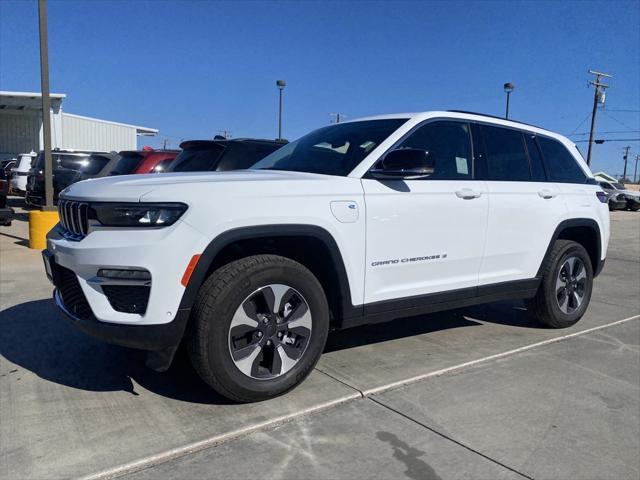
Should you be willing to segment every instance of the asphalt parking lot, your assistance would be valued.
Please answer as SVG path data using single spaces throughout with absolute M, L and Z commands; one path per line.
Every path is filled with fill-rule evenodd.
M 639 479 L 640 467 L 640 213 L 612 212 L 612 237 L 605 269 L 596 280 L 590 308 L 578 324 L 566 330 L 547 330 L 529 320 L 520 302 L 500 303 L 333 333 L 315 371 L 301 387 L 282 397 L 252 405 L 236 405 L 216 396 L 198 379 L 182 356 L 164 375 L 145 369 L 143 353 L 104 344 L 83 335 L 65 322 L 50 300 L 51 287 L 44 275 L 40 253 L 25 247 L 29 229 L 22 209 L 12 227 L 0 227 L 0 479 L 128 476 L 135 478 L 383 478 L 439 479 L 460 478 Z

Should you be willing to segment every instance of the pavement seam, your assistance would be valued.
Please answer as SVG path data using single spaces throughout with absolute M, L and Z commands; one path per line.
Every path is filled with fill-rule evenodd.
M 345 381 L 344 381 L 317 367 L 316 368 L 315 370 L 327 376 L 333 380 L 357 392 L 358 392 L 361 397 L 362 398 L 366 398 L 366 396 L 363 391 L 350 384 Z
M 357 400 L 368 398 L 378 404 L 388 407 L 370 397 L 433 377 L 437 377 L 445 374 L 522 352 L 538 347 L 558 342 L 618 325 L 636 319 L 640 319 L 640 315 L 635 315 L 618 321 L 546 340 L 454 366 L 391 383 L 383 386 L 363 391 L 317 368 L 315 370 L 352 389 L 354 393 L 296 412 L 284 415 L 244 428 L 236 430 L 178 447 L 115 467 L 80 477 L 83 480 L 98 480 L 117 477 L 143 470 L 220 444 L 232 440 L 243 437 L 256 432 L 276 427 L 294 420 L 301 418 L 344 404 Z M 527 478 L 531 478 L 514 470 L 513 471 Z M 416 420 L 406 417 L 410 420 L 419 424 Z M 446 437 L 438 432 L 433 431 L 439 435 Z M 460 446 L 473 450 L 461 444 Z M 403 416 L 401 412 L 395 412 Z M 431 429 L 423 424 L 425 428 Z M 497 462 L 485 456 L 492 461 Z
M 378 387 L 362 391 L 363 397 L 368 397 L 372 395 L 379 394 L 409 385 L 428 378 L 436 377 L 477 365 L 482 364 L 536 348 L 548 345 L 591 333 L 607 328 L 613 327 L 633 320 L 640 319 L 639 314 L 607 324 L 594 327 L 569 334 L 541 341 L 496 354 L 438 370 L 391 383 Z
M 318 405 L 271 419 L 243 428 L 228 432 L 182 446 L 173 448 L 166 451 L 126 463 L 122 465 L 79 477 L 82 480 L 94 480 L 114 478 L 144 470 L 209 448 L 217 446 L 228 441 L 235 440 L 256 432 L 280 426 L 294 420 L 318 413 L 343 404 L 363 398 L 359 393 L 353 393 Z
M 534 478 L 491 457 L 435 429 L 397 410 L 392 407 L 380 402 L 374 398 L 368 397 L 369 400 L 386 409 L 428 430 L 444 439 L 449 441 L 475 454 L 484 458 L 489 461 L 502 467 L 524 478 L 531 480 L 535 480 Z

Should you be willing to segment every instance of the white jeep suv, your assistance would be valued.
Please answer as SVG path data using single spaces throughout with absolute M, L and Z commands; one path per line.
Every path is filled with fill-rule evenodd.
M 609 238 L 609 214 L 605 197 L 574 144 L 561 135 L 521 123 L 455 110 L 373 117 L 321 128 L 277 150 L 246 171 L 121 176 L 77 182 L 60 193 L 60 222 L 48 235 L 44 266 L 54 284 L 56 305 L 81 329 L 108 342 L 149 351 L 147 365 L 161 371 L 168 368 L 179 344 L 184 340 L 195 368 L 209 385 L 227 398 L 247 402 L 273 397 L 299 384 L 312 370 L 323 350 L 329 330 L 392 320 L 396 318 L 505 299 L 527 299 L 530 313 L 542 323 L 558 329 L 579 321 L 589 304 L 593 279 L 602 269 Z

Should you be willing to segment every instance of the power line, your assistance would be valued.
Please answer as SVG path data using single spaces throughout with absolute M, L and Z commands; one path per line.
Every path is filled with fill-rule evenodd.
M 612 119 L 618 123 L 626 128 L 632 129 L 635 127 L 631 127 L 622 122 L 611 115 L 608 114 L 606 110 L 603 110 L 603 112 L 607 117 Z
M 598 144 L 606 142 L 633 142 L 640 141 L 640 138 L 628 138 L 624 139 L 597 139 L 593 141 Z M 579 143 L 585 143 L 590 141 L 588 140 L 577 140 L 574 142 Z
M 640 130 L 625 130 L 623 131 L 602 131 L 597 133 L 602 134 L 612 134 L 631 133 L 636 133 L 640 132 Z M 582 133 L 575 133 L 568 136 L 586 135 L 589 135 L 589 132 L 584 132 Z
M 585 117 L 572 132 L 568 135 L 566 136 L 572 136 L 585 122 L 589 117 L 591 114 L 592 113 L 587 113 L 587 115 Z

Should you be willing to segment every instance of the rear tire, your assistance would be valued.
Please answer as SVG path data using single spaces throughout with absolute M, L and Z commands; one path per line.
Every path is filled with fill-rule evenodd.
M 315 276 L 304 266 L 290 259 L 274 255 L 256 255 L 234 261 L 213 272 L 200 289 L 194 308 L 187 338 L 189 355 L 196 370 L 205 382 L 224 397 L 240 402 L 251 402 L 263 400 L 282 394 L 301 383 L 314 368 L 324 348 L 329 328 L 329 309 L 324 291 Z
M 539 322 L 553 328 L 565 328 L 576 324 L 584 314 L 588 306 L 592 292 L 593 278 L 593 270 L 590 258 L 584 247 L 576 242 L 565 240 L 557 240 L 554 245 L 543 266 L 541 283 L 535 297 L 527 301 L 527 307 L 531 315 Z

